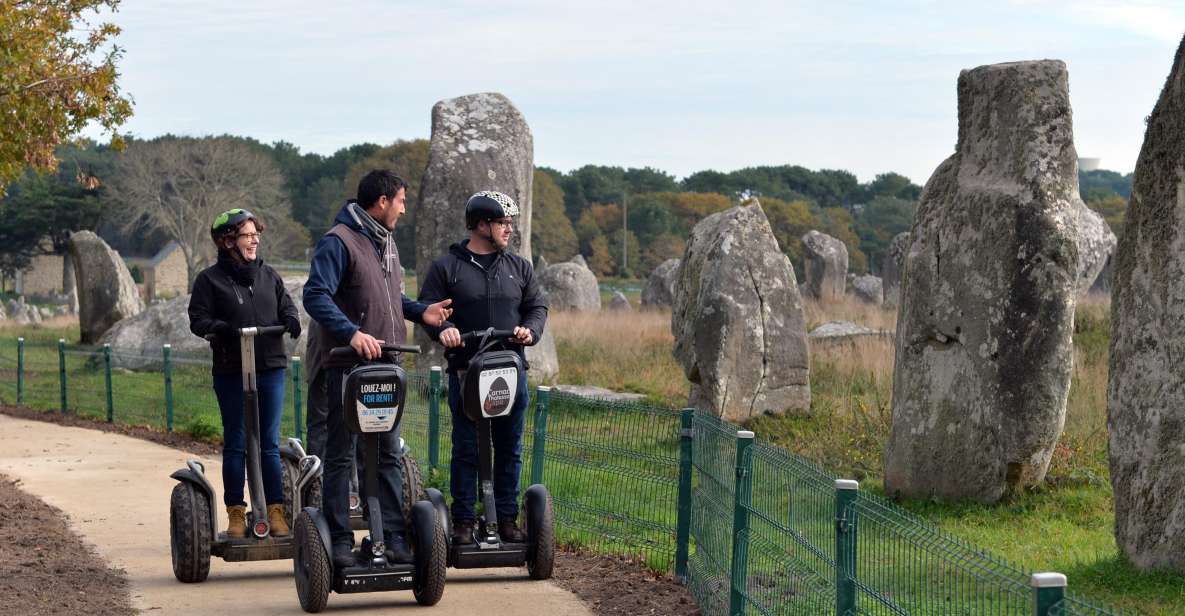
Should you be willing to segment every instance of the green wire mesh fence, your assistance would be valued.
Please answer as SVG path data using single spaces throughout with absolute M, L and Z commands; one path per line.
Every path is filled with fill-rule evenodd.
M 943 614 L 1116 616 L 1124 613 L 1067 594 L 1063 575 L 1029 573 L 950 535 L 881 498 L 859 491 L 856 482 L 843 480 L 782 449 L 755 441 L 754 435 L 706 413 L 596 400 L 540 389 L 533 391 L 523 439 L 522 485 L 543 481 L 553 496 L 560 544 L 635 558 L 686 583 L 702 613 L 709 616 L 746 614 L 867 615 Z M 221 421 L 211 383 L 209 359 L 174 353 L 115 353 L 106 348 L 0 339 L 0 402 L 188 433 L 215 441 L 221 436 Z M 425 473 L 427 483 L 448 492 L 452 417 L 447 402 L 447 376 L 437 371 L 411 371 L 401 433 Z M 287 382 L 286 400 L 308 400 L 300 364 L 294 361 Z M 282 435 L 304 437 L 300 415 L 291 403 L 285 405 Z

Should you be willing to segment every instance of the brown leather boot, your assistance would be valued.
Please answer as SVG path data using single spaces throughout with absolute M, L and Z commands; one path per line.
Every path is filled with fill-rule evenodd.
M 526 536 L 518 526 L 515 520 L 500 520 L 498 523 L 498 529 L 499 535 L 503 541 L 511 543 L 522 543 L 526 541 Z
M 473 535 L 475 527 L 475 521 L 471 520 L 453 520 L 453 544 L 468 545 L 474 543 Z
M 246 506 L 227 506 L 227 511 L 229 522 L 226 534 L 228 538 L 245 538 L 247 535 L 246 512 Z
M 274 537 L 285 537 L 290 534 L 290 530 L 286 521 L 282 504 L 272 504 L 267 506 L 268 516 L 268 520 L 270 527 L 270 535 Z

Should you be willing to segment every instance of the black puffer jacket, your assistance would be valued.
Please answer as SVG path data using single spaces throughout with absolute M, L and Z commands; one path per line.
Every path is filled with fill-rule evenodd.
M 236 282 L 233 270 L 222 260 L 199 273 L 195 279 L 188 311 L 191 331 L 196 335 L 217 334 L 218 338 L 212 342 L 214 374 L 241 373 L 240 339 L 234 329 L 252 326 L 285 325 L 292 319 L 298 319 L 298 310 L 285 289 L 282 279 L 273 269 L 260 261 L 254 270 L 253 283 L 246 285 Z M 259 371 L 287 366 L 288 360 L 281 335 L 258 336 L 255 341 L 256 367 Z
M 519 326 L 530 329 L 535 343 L 542 337 L 548 313 L 546 302 L 535 279 L 532 264 L 522 257 L 508 252 L 499 252 L 488 269 L 483 269 L 476 261 L 468 249 L 468 240 L 450 246 L 449 252 L 432 263 L 422 284 L 418 300 L 423 303 L 434 303 L 451 297 L 452 318 L 440 327 L 423 326 L 434 340 L 439 340 L 440 331 L 454 326 L 462 333 L 489 328 L 510 329 Z M 466 345 L 449 361 L 448 372 L 454 372 L 467 366 L 475 345 Z M 516 350 L 526 365 L 525 353 L 520 345 L 509 345 Z

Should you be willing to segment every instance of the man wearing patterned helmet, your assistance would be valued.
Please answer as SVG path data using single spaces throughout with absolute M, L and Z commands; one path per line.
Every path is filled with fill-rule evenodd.
M 448 253 L 432 262 L 421 287 L 419 302 L 431 303 L 450 297 L 454 311 L 449 320 L 437 327 L 424 326 L 431 337 L 450 349 L 459 346 L 461 333 L 490 328 L 513 330 L 518 341 L 525 345 L 535 344 L 542 334 L 548 310 L 529 261 L 507 250 L 514 230 L 514 218 L 520 214 L 517 204 L 507 195 L 492 191 L 480 191 L 466 202 L 465 217 L 470 238 L 450 246 Z M 453 497 L 452 512 L 454 543 L 472 543 L 476 514 L 478 470 L 476 425 L 463 412 L 460 396 L 461 388 L 458 372 L 471 360 L 472 349 L 461 349 L 448 360 L 449 402 L 453 421 L 450 490 Z M 517 394 L 510 414 L 490 420 L 494 454 L 493 468 L 499 535 L 507 542 L 521 542 L 526 539 L 516 523 L 518 512 L 517 502 L 525 411 L 528 401 L 527 376 L 524 370 L 517 388 Z M 517 351 L 527 366 L 522 346 Z

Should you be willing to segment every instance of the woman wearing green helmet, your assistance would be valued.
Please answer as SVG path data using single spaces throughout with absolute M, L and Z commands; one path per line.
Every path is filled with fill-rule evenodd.
M 244 426 L 239 328 L 283 324 L 293 338 L 299 337 L 301 330 L 297 309 L 287 292 L 280 276 L 259 258 L 258 251 L 264 229 L 263 224 L 249 211 L 237 208 L 221 213 L 212 223 L 210 233 L 218 251 L 217 262 L 199 273 L 194 282 L 189 308 L 190 330 L 202 338 L 213 333 L 213 385 L 219 404 L 223 426 L 223 470 L 224 500 L 229 517 L 228 537 L 244 538 L 247 533 L 244 493 L 246 442 Z M 287 355 L 281 337 L 263 336 L 255 339 L 262 473 L 271 535 L 286 536 L 290 532 L 283 513 L 282 468 L 279 452 L 279 428 L 283 401 Z

